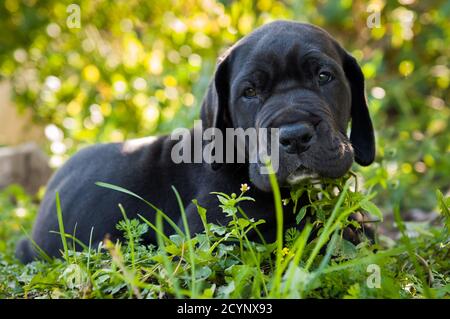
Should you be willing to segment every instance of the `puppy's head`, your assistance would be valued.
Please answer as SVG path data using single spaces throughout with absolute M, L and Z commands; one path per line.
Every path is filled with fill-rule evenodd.
M 312 25 L 285 21 L 277 21 L 261 27 L 235 44 L 220 60 L 214 77 L 202 106 L 202 118 L 204 125 L 224 130 L 228 128 L 277 128 L 279 143 L 279 167 L 275 175 L 281 185 L 293 183 L 305 176 L 313 175 L 334 178 L 342 177 L 350 168 L 354 160 L 361 165 L 368 165 L 373 162 L 375 155 L 374 133 L 366 101 L 364 89 L 364 77 L 355 59 L 351 56 L 325 31 Z M 260 173 L 261 163 L 257 160 L 249 162 L 249 175 L 255 186 L 262 190 L 271 190 L 268 176 Z M 347 138 L 347 127 L 351 120 L 351 135 Z

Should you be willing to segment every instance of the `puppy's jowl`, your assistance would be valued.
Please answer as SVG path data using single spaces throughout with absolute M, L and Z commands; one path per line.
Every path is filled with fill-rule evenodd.
M 247 130 L 252 127 L 256 130 L 276 128 L 278 132 L 277 150 L 279 161 L 276 177 L 285 196 L 290 191 L 286 186 L 307 175 L 335 178 L 345 175 L 354 161 L 362 165 L 369 165 L 375 157 L 374 134 L 364 93 L 364 77 L 356 61 L 325 31 L 312 25 L 283 21 L 278 21 L 263 26 L 239 41 L 221 57 L 202 104 L 201 115 L 204 130 L 212 128 L 225 132 L 227 128 Z M 58 231 L 58 224 L 55 203 L 55 192 L 60 192 L 66 233 L 74 234 L 83 242 L 87 244 L 93 227 L 92 243 L 96 245 L 108 234 L 113 240 L 122 236 L 115 226 L 122 216 L 117 205 L 122 204 L 129 218 L 135 218 L 139 213 L 153 223 L 156 215 L 146 204 L 128 195 L 98 187 L 94 184 L 99 181 L 121 186 L 141 196 L 159 208 L 181 225 L 178 204 L 171 189 L 172 185 L 178 190 L 184 202 L 191 233 L 201 232 L 203 227 L 196 208 L 190 201 L 195 198 L 208 212 L 207 216 L 210 222 L 224 224 L 228 218 L 220 212 L 215 196 L 210 195 L 211 191 L 233 193 L 243 181 L 253 183 L 249 195 L 255 199 L 254 203 L 243 203 L 242 207 L 251 218 L 267 220 L 260 230 L 268 240 L 274 240 L 275 222 L 274 207 L 268 175 L 261 172 L 262 163 L 259 154 L 244 145 L 244 162 L 228 162 L 217 156 L 210 164 L 203 160 L 191 163 L 175 163 L 171 157 L 173 148 L 179 141 L 165 136 L 121 143 L 99 144 L 82 150 L 67 162 L 53 177 L 49 183 L 32 234 L 33 240 L 50 256 L 60 256 L 61 240 Z M 22 240 L 17 247 L 17 256 L 25 263 L 38 257 L 29 240 Z M 285 227 L 296 225 L 293 214 L 286 214 Z M 194 147 L 194 138 L 183 139 L 187 149 Z M 154 234 L 150 233 L 145 239 L 149 242 L 155 242 Z M 351 120 L 350 138 L 346 132 Z M 223 157 L 230 156 L 224 147 Z M 273 153 L 268 142 L 266 151 Z

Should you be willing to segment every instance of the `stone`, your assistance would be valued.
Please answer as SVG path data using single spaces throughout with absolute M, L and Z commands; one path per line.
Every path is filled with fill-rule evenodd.
M 4 188 L 12 184 L 20 184 L 29 194 L 34 194 L 38 191 L 40 187 L 45 185 L 52 174 L 52 170 L 49 165 L 47 157 L 37 144 L 33 143 L 28 143 L 17 146 L 9 147 L 0 147 L 0 189 Z

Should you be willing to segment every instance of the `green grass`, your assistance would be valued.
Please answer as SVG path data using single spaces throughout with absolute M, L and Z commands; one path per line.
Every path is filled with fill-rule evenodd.
M 301 184 L 292 189 L 290 198 L 281 198 L 275 178 L 271 178 L 275 203 L 274 211 L 277 223 L 277 239 L 276 243 L 252 242 L 247 235 L 256 229 L 266 221 L 250 219 L 238 205 L 244 201 L 254 201 L 246 195 L 247 189 L 242 186 L 240 194 L 211 193 L 218 198 L 218 205 L 231 220 L 226 226 L 207 223 L 208 212 L 195 201 L 204 226 L 202 233 L 191 236 L 181 199 L 176 189 L 172 189 L 177 197 L 185 231 L 181 230 L 173 221 L 169 222 L 173 235 L 163 228 L 163 220 L 168 220 L 167 214 L 157 209 L 155 225 L 142 217 L 130 220 L 120 205 L 117 212 L 124 218 L 116 227 L 125 234 L 123 242 L 104 241 L 98 248 L 89 244 L 81 253 L 71 250 L 76 239 L 65 232 L 57 194 L 57 213 L 64 250 L 60 252 L 62 258 L 22 265 L 13 258 L 15 241 L 23 234 L 20 226 L 29 231 L 36 211 L 37 200 L 29 197 L 18 187 L 11 187 L 0 193 L 0 291 L 0 298 L 401 298 L 450 298 L 449 232 L 450 200 L 438 192 L 437 197 L 442 223 L 434 225 L 415 225 L 421 236 L 412 236 L 407 232 L 411 223 L 402 222 L 398 208 L 395 215 L 400 238 L 394 242 L 380 236 L 373 245 L 366 239 L 356 246 L 343 238 L 343 229 L 349 226 L 360 227 L 348 217 L 355 212 L 370 212 L 370 219 L 376 223 L 382 219 L 381 211 L 371 201 L 376 194 L 359 191 L 351 174 L 339 180 L 323 180 L 319 182 Z M 303 221 L 306 226 L 301 231 L 294 228 L 283 231 L 283 217 L 287 214 L 295 214 L 299 223 Z M 145 200 L 119 186 L 99 183 L 99 187 L 103 187 Z M 143 239 L 150 230 L 157 234 L 157 245 L 143 245 Z M 373 266 L 380 270 L 380 284 L 378 288 L 367 283 L 373 278 Z M 304 194 L 311 198 L 308 206 L 296 204 Z M 289 210 L 282 204 L 293 200 L 294 211 Z M 154 208 L 148 201 L 149 209 Z

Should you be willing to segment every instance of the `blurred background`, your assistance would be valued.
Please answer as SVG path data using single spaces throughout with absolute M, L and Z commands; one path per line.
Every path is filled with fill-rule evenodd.
M 201 100 L 214 69 L 216 58 L 228 47 L 258 26 L 276 19 L 289 19 L 316 24 L 324 28 L 358 59 L 367 80 L 367 94 L 377 136 L 377 158 L 375 164 L 367 168 L 354 167 L 364 178 L 366 187 L 376 189 L 378 194 L 374 201 L 388 213 L 398 202 L 403 213 L 425 214 L 434 210 L 436 189 L 450 193 L 450 110 L 448 105 L 450 77 L 450 1 L 386 0 L 358 1 L 296 1 L 248 0 L 226 1 L 202 0 L 182 1 L 123 0 L 113 1 L 91 0 L 68 1 L 4 0 L 0 3 L 0 174 L 0 188 L 17 181 L 34 193 L 39 187 L 25 185 L 35 176 L 40 176 L 37 185 L 44 183 L 50 173 L 46 166 L 57 168 L 80 147 L 93 143 L 119 141 L 131 138 L 167 133 L 177 127 L 190 127 L 198 116 Z

